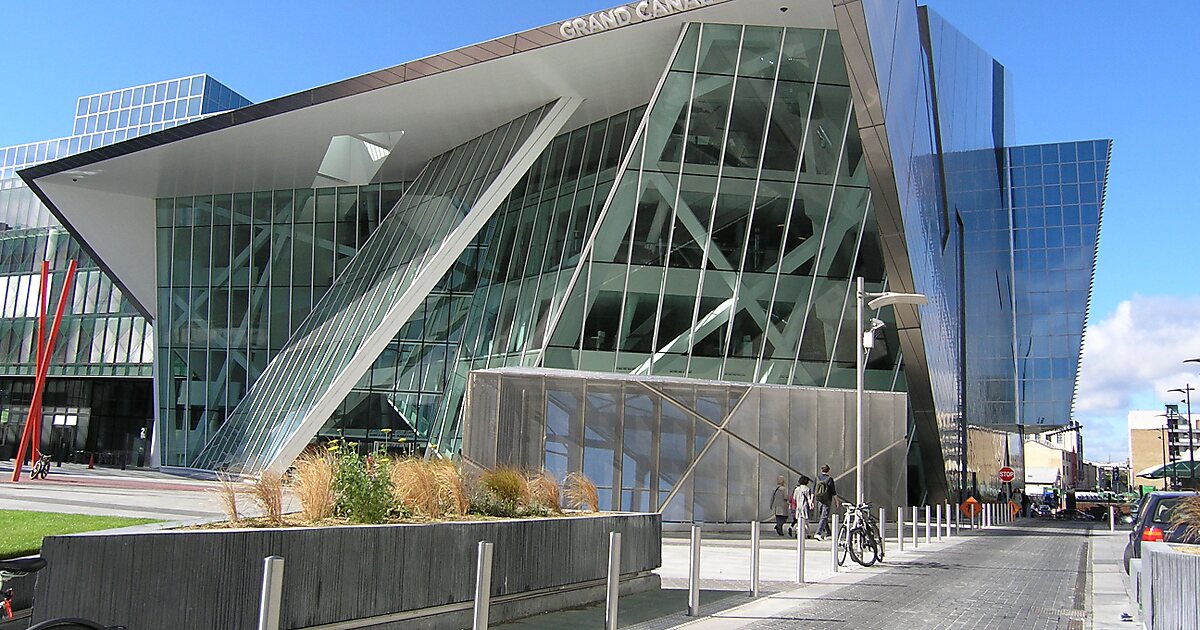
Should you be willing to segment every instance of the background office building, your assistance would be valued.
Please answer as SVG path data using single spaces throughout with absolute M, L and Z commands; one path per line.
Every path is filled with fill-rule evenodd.
M 34 386 L 37 305 L 42 261 L 51 262 L 50 317 L 62 290 L 69 261 L 76 261 L 78 265 L 50 367 L 43 406 L 43 451 L 59 458 L 82 452 L 96 455 L 101 463 L 147 464 L 153 430 L 153 390 L 154 336 L 147 320 L 105 273 L 15 173 L 21 169 L 171 128 L 217 112 L 247 105 L 249 101 L 205 74 L 79 97 L 76 104 L 72 135 L 0 149 L 0 458 L 12 457 L 26 417 Z
M 1012 147 L 1011 81 L 1004 67 L 931 11 L 910 2 L 655 1 L 635 3 L 423 59 L 24 170 L 22 177 L 93 251 L 156 331 L 158 452 L 162 466 L 246 471 L 284 468 L 314 438 L 343 435 L 470 461 L 585 471 L 598 483 L 609 507 L 661 510 L 683 520 L 745 520 L 778 474 L 810 476 L 828 460 L 846 489 L 854 487 L 855 277 L 865 277 L 867 289 L 924 293 L 929 305 L 888 307 L 868 314 L 886 324 L 866 360 L 867 497 L 877 502 L 934 501 L 997 489 L 999 466 L 1022 468 L 1023 434 L 1069 423 L 1111 144 L 1106 140 Z

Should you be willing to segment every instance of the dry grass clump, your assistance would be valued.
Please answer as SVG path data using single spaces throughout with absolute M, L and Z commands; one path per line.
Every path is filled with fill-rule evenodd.
M 395 461 L 391 467 L 392 493 L 398 505 L 414 514 L 435 518 L 439 516 L 438 501 L 438 486 L 437 479 L 432 469 L 423 460 L 415 458 L 403 458 Z
M 556 478 L 547 471 L 543 470 L 539 473 L 532 473 L 526 478 L 526 483 L 531 502 L 544 507 L 556 513 L 561 513 L 562 499 L 561 488 Z
M 1184 540 L 1191 542 L 1200 542 L 1200 496 L 1193 496 L 1180 499 L 1176 504 L 1171 513 L 1170 528 L 1182 528 Z
M 450 461 L 406 458 L 395 461 L 391 467 L 393 495 L 399 508 L 413 514 L 435 519 L 445 516 L 461 516 L 468 513 L 469 501 L 466 485 L 457 467 Z
M 484 471 L 479 478 L 480 486 L 498 501 L 513 506 L 521 506 L 528 505 L 530 497 L 529 487 L 525 477 L 521 472 L 514 468 L 508 467 L 499 467 Z
M 592 512 L 599 512 L 599 501 L 597 487 L 587 476 L 580 473 L 569 473 L 565 480 L 565 495 L 568 505 L 576 509 L 582 509 L 586 508 Z
M 238 494 L 239 488 L 238 483 L 235 478 L 226 474 L 220 473 L 217 475 L 218 487 L 212 490 L 217 496 L 227 520 L 233 523 L 241 521 L 238 509 Z
M 465 482 L 458 468 L 453 462 L 444 460 L 435 460 L 428 463 L 437 482 L 438 492 L 438 502 L 442 514 L 459 516 L 467 514 L 470 506 L 469 493 Z
M 283 494 L 284 486 L 282 474 L 267 471 L 263 473 L 251 483 L 251 495 L 254 501 L 263 512 L 263 516 L 271 523 L 282 523 L 283 507 Z
M 336 461 L 331 453 L 310 451 L 303 454 L 295 463 L 292 485 L 300 504 L 302 516 L 309 522 L 318 522 L 333 516 L 337 503 L 334 482 L 336 470 Z

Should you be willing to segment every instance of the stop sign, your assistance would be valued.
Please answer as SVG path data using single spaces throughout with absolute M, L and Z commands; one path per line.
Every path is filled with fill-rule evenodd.
M 999 471 L 999 478 L 1001 482 L 1007 483 L 1012 482 L 1015 478 L 1015 471 L 1012 467 L 1004 466 Z

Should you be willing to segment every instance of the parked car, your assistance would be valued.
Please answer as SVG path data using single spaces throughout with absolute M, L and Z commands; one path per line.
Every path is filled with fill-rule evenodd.
M 1141 542 L 1183 542 L 1185 537 L 1183 527 L 1170 528 L 1171 512 L 1180 498 L 1197 495 L 1195 491 L 1179 492 L 1156 491 L 1145 495 L 1136 508 L 1134 524 L 1124 551 L 1124 567 L 1127 574 L 1130 570 L 1130 559 L 1141 557 Z
M 1050 506 L 1045 504 L 1038 504 L 1034 506 L 1033 505 L 1032 510 L 1034 514 L 1039 517 L 1048 517 L 1052 514 L 1052 510 Z
M 1075 509 L 1062 509 L 1053 513 L 1053 519 L 1058 520 L 1083 521 L 1093 521 L 1097 519 L 1094 516 L 1086 512 Z

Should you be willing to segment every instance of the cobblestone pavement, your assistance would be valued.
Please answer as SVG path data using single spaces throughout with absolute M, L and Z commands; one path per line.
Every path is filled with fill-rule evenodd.
M 886 569 L 843 586 L 830 586 L 824 594 L 800 589 L 775 598 L 806 602 L 755 620 L 753 613 L 740 614 L 737 609 L 696 626 L 708 627 L 871 629 L 876 628 L 1013 628 L 1082 630 L 1087 616 L 1089 532 L 1092 525 L 1029 521 L 1020 525 L 984 530 L 949 546 L 898 557 Z

